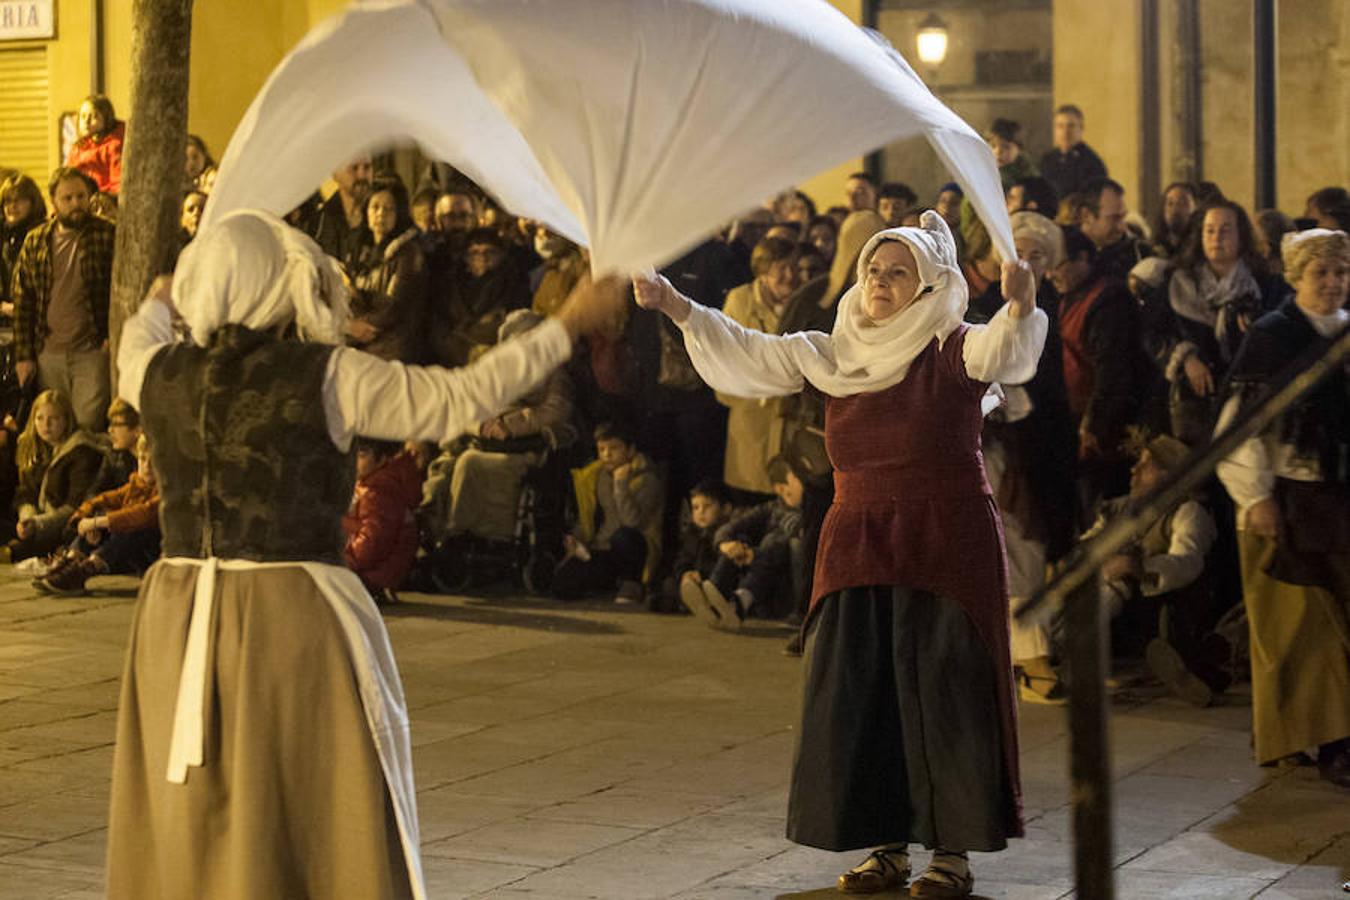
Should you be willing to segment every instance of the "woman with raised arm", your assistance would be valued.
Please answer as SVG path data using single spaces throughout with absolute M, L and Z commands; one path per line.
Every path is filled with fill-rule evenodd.
M 120 395 L 141 410 L 160 484 L 163 558 L 146 574 L 136 608 L 123 680 L 114 761 L 109 838 L 108 896 L 114 900 L 169 898 L 424 898 L 406 708 L 385 629 L 371 597 L 343 561 L 342 517 L 353 495 L 352 438 L 446 440 L 493 415 L 538 384 L 569 355 L 574 340 L 621 313 L 625 293 L 617 279 L 581 283 L 558 316 L 457 371 L 407 366 L 341 346 L 349 306 L 340 270 L 309 238 L 267 213 L 239 210 L 211 225 L 184 251 L 168 294 L 162 284 L 124 328 L 120 353 Z M 174 314 L 180 315 L 191 340 L 175 340 Z
M 962 324 L 968 297 L 949 227 L 929 210 L 918 226 L 881 231 L 868 242 L 859 258 L 857 283 L 840 300 L 834 331 L 773 336 L 745 329 L 716 311 L 691 303 L 662 278 L 635 280 L 638 303 L 665 313 L 680 326 L 696 370 L 713 388 L 745 397 L 792 395 L 809 382 L 827 395 L 826 445 L 835 469 L 836 496 L 821 533 L 808 619 L 805 696 L 789 804 L 787 834 L 795 842 L 832 850 L 875 848 L 864 862 L 839 876 L 840 891 L 863 894 L 902 889 L 910 878 L 909 843 L 934 849 L 931 865 L 909 888 L 915 898 L 967 897 L 974 885 L 966 853 L 999 850 L 1022 831 L 1003 539 L 979 449 L 984 400 L 992 382 L 1030 380 L 1047 334 L 1047 315 L 1035 307 L 1035 280 L 1026 263 L 1004 263 L 1001 276 L 1006 303 L 985 326 Z

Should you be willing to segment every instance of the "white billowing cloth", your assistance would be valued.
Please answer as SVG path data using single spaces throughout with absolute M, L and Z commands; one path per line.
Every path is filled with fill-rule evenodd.
M 785 335 L 766 335 L 740 326 L 720 312 L 690 303 L 690 315 L 681 325 L 695 370 L 714 389 L 739 397 L 771 397 L 797 393 L 807 381 L 827 395 L 837 397 L 882 390 L 902 381 L 914 359 L 936 338 L 941 345 L 961 323 L 968 303 L 968 287 L 956 263 L 955 245 L 947 224 L 936 212 L 925 211 L 919 228 L 905 227 L 881 231 L 865 245 L 858 262 L 858 282 L 840 299 L 833 333 L 801 332 Z M 986 325 L 971 325 L 962 352 L 968 375 L 978 381 L 1021 384 L 1033 377 L 1048 330 L 1048 315 L 1039 309 L 1020 319 L 1011 318 L 1005 305 Z M 915 255 L 921 283 L 919 298 L 910 305 L 879 323 L 867 318 L 862 308 L 866 266 L 879 244 L 888 240 L 903 241 Z
M 257 207 L 281 214 L 299 204 L 329 173 L 358 154 L 409 139 L 487 188 L 511 213 L 538 219 L 569 239 L 590 246 L 595 271 L 637 272 L 662 265 L 704 239 L 715 227 L 787 186 L 891 141 L 925 135 L 982 216 L 1003 258 L 1015 258 L 997 167 L 983 139 L 931 94 L 900 55 L 821 0 L 387 0 L 354 3 L 345 14 L 319 26 L 280 63 L 246 114 L 227 148 L 203 221 L 204 231 L 232 210 Z
M 185 248 L 176 266 L 172 290 L 173 304 L 190 329 L 194 343 L 205 347 L 212 333 L 225 324 L 239 324 L 260 332 L 294 320 L 301 339 L 339 345 L 348 316 L 348 295 L 339 266 L 313 240 L 270 213 L 257 210 L 236 210 L 218 220 L 210 230 L 205 230 Z

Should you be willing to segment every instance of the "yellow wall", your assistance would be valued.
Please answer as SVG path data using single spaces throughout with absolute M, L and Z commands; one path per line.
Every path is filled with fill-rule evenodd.
M 1102 157 L 1112 178 L 1125 187 L 1127 204 L 1133 209 L 1140 206 L 1138 191 L 1139 165 L 1138 99 L 1139 59 L 1137 18 L 1139 13 L 1137 0 L 1055 0 L 1053 7 L 1053 74 L 1055 107 L 1069 102 L 1083 109 L 1086 128 L 1084 140 Z
M 1288 0 L 1278 5 L 1277 92 L 1277 188 L 1279 208 L 1294 216 L 1302 214 L 1306 197 L 1320 187 L 1350 183 L 1350 23 L 1350 4 L 1342 0 Z M 1087 119 L 1087 141 L 1101 154 L 1113 176 L 1126 187 L 1130 206 L 1138 208 L 1138 65 L 1137 0 L 1055 0 L 1055 101 L 1082 105 Z M 1251 209 L 1255 190 L 1252 8 L 1230 0 L 1200 0 L 1201 130 L 1200 166 L 1203 178 L 1217 183 L 1228 196 Z M 1182 178 L 1176 104 L 1181 85 L 1176 63 L 1180 52 L 1175 29 L 1177 10 L 1174 0 L 1159 2 L 1161 149 L 1161 183 Z M 1083 40 L 1083 35 L 1109 35 L 1109 41 Z
M 821 212 L 833 205 L 844 204 L 844 185 L 849 174 L 862 169 L 864 162 L 863 157 L 854 157 L 800 184 L 800 189 L 812 197 Z M 862 21 L 863 0 L 831 0 L 832 4 L 856 23 Z
M 237 124 L 277 63 L 313 26 L 346 6 L 345 0 L 281 0 L 249 3 L 247 15 L 241 15 L 239 0 L 195 0 L 191 80 L 189 99 L 189 130 L 202 136 L 215 156 L 220 158 Z

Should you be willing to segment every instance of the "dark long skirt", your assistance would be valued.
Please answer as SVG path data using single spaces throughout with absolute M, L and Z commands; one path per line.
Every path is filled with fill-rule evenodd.
M 808 634 L 803 712 L 789 800 L 787 838 L 798 843 L 839 852 L 903 841 L 952 850 L 1004 850 L 1008 837 L 1017 834 L 1017 815 L 1002 750 L 1001 719 L 996 696 L 998 673 L 966 612 L 957 603 L 902 586 L 850 588 L 821 600 Z

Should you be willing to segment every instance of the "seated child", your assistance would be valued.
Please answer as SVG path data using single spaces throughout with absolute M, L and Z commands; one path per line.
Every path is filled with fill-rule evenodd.
M 603 423 L 593 431 L 598 460 L 572 473 L 578 514 L 574 533 L 564 537 L 564 558 L 554 572 L 552 590 L 557 599 L 572 600 L 592 591 L 616 590 L 615 603 L 633 603 L 641 601 L 643 575 L 654 570 L 659 559 L 664 490 L 660 477 L 646 456 L 637 451 L 632 433 L 621 423 Z
M 736 630 L 752 610 L 763 617 L 790 611 L 794 605 L 793 552 L 800 549 L 802 526 L 801 508 L 804 490 L 803 483 L 786 459 L 779 455 L 768 462 L 768 474 L 776 499 L 762 503 L 737 516 L 719 529 L 715 537 L 719 556 L 709 577 L 696 581 L 692 579 L 682 580 L 680 588 L 681 600 L 695 615 L 714 627 Z
M 421 499 L 422 477 L 413 456 L 396 443 L 359 437 L 355 442 L 357 479 L 351 506 L 342 523 L 348 539 L 344 552 L 347 564 L 361 579 L 379 603 L 393 602 L 398 599 L 392 592 L 402 584 L 412 567 L 418 545 L 414 512 Z
M 91 493 L 100 494 L 125 485 L 131 476 L 138 468 L 138 461 L 135 449 L 142 432 L 139 411 L 120 398 L 115 398 L 109 407 L 107 432 L 109 444 L 102 463 L 95 477 Z
M 159 498 L 157 479 L 145 437 L 142 433 L 135 443 L 137 467 L 124 485 L 86 500 L 68 519 L 67 532 L 73 530 L 76 534 L 47 573 L 34 581 L 34 586 L 46 593 L 71 596 L 85 594 L 88 578 L 109 574 L 138 574 L 148 568 L 160 554 Z
M 687 580 L 698 582 L 709 577 L 719 557 L 715 537 L 718 530 L 732 515 L 733 509 L 726 486 L 719 481 L 708 479 L 697 483 L 689 493 L 690 513 L 689 520 L 683 524 L 679 538 L 679 547 L 671 569 L 671 574 L 664 582 L 661 595 L 662 603 L 653 606 L 660 611 L 673 611 L 679 609 L 682 602 L 679 598 L 681 585 Z
M 15 539 L 0 547 L 0 562 L 14 562 L 34 556 L 45 556 L 63 545 L 63 530 L 71 514 L 88 495 L 103 458 L 103 450 L 96 438 L 78 427 L 70 400 L 63 392 L 47 389 L 35 399 L 27 424 L 18 438 L 16 451 L 18 482 L 14 500 L 16 519 L 14 530 Z
M 1209 552 L 1216 538 L 1216 527 L 1210 512 L 1196 499 L 1186 499 L 1156 522 L 1139 540 L 1103 564 L 1100 574 L 1101 602 L 1112 619 L 1112 643 L 1116 656 L 1135 654 L 1142 648 L 1150 668 L 1159 679 L 1181 697 L 1201 707 L 1210 704 L 1215 693 L 1224 691 L 1230 679 L 1223 666 L 1229 656 L 1227 642 L 1212 632 L 1218 617 L 1212 607 L 1207 566 Z M 1185 443 L 1166 435 L 1154 437 L 1138 450 L 1138 458 L 1132 470 L 1130 494 L 1104 502 L 1098 519 L 1083 537 L 1087 539 L 1100 531 L 1113 518 L 1126 512 L 1181 464 L 1189 451 Z

